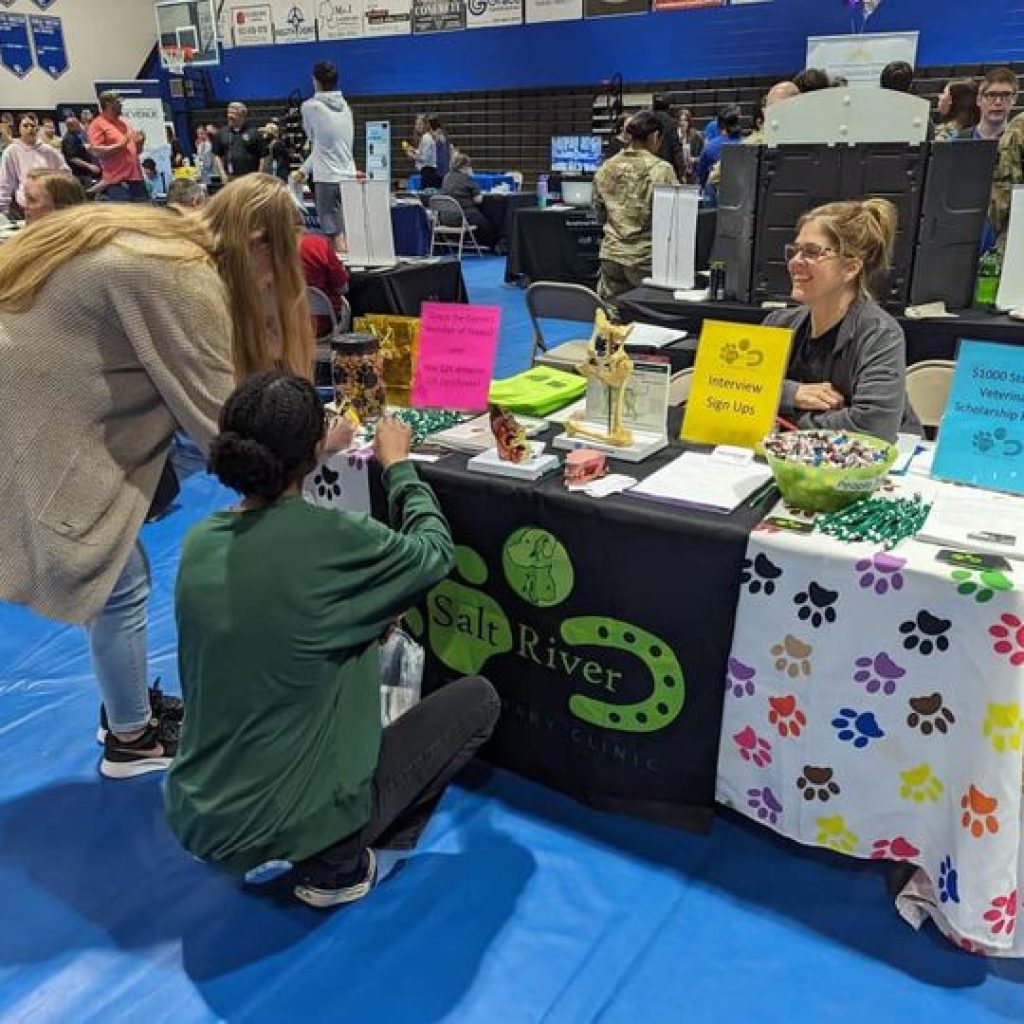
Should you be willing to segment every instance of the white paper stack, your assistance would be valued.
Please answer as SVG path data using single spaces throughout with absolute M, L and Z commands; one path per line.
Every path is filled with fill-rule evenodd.
M 629 491 L 631 495 L 722 513 L 730 513 L 772 478 L 771 469 L 760 463 L 735 464 L 724 458 L 717 458 L 712 454 L 687 452 L 650 476 Z
M 917 536 L 917 540 L 959 550 L 998 555 L 1013 559 L 1024 560 L 1024 498 L 971 488 L 946 485 L 937 489 L 929 515 L 922 530 Z

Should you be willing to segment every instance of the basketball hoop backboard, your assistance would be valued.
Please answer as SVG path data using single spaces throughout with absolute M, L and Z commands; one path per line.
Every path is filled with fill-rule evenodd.
M 217 32 L 216 0 L 160 0 L 155 5 L 157 32 L 162 66 L 173 73 L 182 73 L 185 67 L 217 65 L 220 61 Z

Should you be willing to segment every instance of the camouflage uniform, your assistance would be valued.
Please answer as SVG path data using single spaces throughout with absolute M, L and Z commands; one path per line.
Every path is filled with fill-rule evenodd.
M 604 225 L 603 239 L 600 252 L 601 274 L 598 290 L 603 298 L 610 299 L 636 285 L 651 273 L 653 243 L 652 238 L 653 186 L 657 184 L 679 184 L 676 175 L 670 164 L 645 150 L 628 148 L 602 164 L 595 177 L 594 186 L 595 206 Z
M 1012 190 L 1014 185 L 1024 184 L 1024 114 L 1020 114 L 1011 120 L 1005 129 L 999 143 L 998 157 L 993 179 L 993 185 L 988 217 L 997 235 L 1000 249 L 1005 248 L 1005 238 L 1008 225 Z

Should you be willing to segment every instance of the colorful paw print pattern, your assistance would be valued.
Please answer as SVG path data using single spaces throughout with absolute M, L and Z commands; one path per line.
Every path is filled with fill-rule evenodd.
M 890 697 L 895 691 L 897 682 L 906 675 L 906 670 L 901 667 L 885 652 L 881 652 L 874 656 L 864 656 L 856 659 L 855 664 L 854 681 L 862 685 L 869 694 L 882 693 Z
M 732 737 L 742 759 L 762 768 L 772 763 L 772 754 L 770 742 L 758 736 L 752 726 L 748 726 Z
M 960 900 L 959 889 L 959 874 L 950 856 L 946 856 L 940 865 L 937 888 L 940 903 L 944 904 L 949 903 L 959 904 Z
M 989 628 L 988 632 L 994 640 L 993 648 L 996 653 L 1006 656 L 1012 666 L 1018 667 L 1024 664 L 1024 624 L 1018 616 L 1007 613 L 1000 616 L 999 621 Z
M 935 776 L 930 765 L 925 762 L 916 767 L 900 772 L 901 783 L 900 790 L 900 795 L 902 799 L 918 804 L 938 802 L 945 790 L 943 783 Z
M 1006 894 L 995 898 L 990 902 L 990 908 L 983 916 L 984 920 L 989 923 L 991 933 L 995 935 L 1012 935 L 1015 929 L 1018 906 L 1018 891 L 1014 890 Z
M 802 622 L 809 622 L 812 627 L 818 630 L 824 623 L 834 624 L 837 617 L 836 606 L 839 596 L 838 592 L 823 587 L 812 581 L 805 590 L 795 594 L 794 601 L 798 608 L 797 616 Z
M 741 576 L 741 582 L 751 595 L 762 594 L 766 596 L 772 596 L 776 589 L 776 584 L 784 571 L 769 559 L 764 553 L 758 553 L 754 559 L 745 558 L 743 562 L 743 570 Z
M 873 741 L 884 737 L 885 733 L 881 728 L 872 712 L 858 712 L 854 709 L 842 707 L 832 721 L 832 725 L 837 731 L 838 738 L 843 742 L 851 743 L 857 749 L 862 749 L 866 747 Z
M 956 592 L 962 596 L 972 596 L 976 603 L 983 604 L 989 602 L 997 592 L 1008 592 L 1014 589 L 1012 581 L 1001 571 L 958 569 L 951 572 L 951 579 L 958 584 Z
M 790 695 L 769 698 L 769 723 L 775 727 L 782 738 L 799 737 L 807 722 L 805 714 L 799 707 L 795 696 Z
M 908 704 L 910 711 L 907 717 L 907 724 L 910 728 L 919 730 L 923 736 L 929 736 L 938 733 L 943 735 L 947 734 L 956 721 L 955 715 L 945 704 L 941 694 L 934 693 L 929 695 L 910 698 Z
M 817 819 L 817 829 L 816 842 L 820 844 L 842 853 L 851 854 L 856 851 L 860 838 L 848 828 L 845 819 L 841 814 L 833 817 L 824 817 Z
M 783 640 L 771 647 L 771 652 L 776 670 L 787 675 L 792 679 L 809 676 L 811 672 L 811 658 L 813 651 L 812 646 L 787 633 Z
M 916 651 L 926 657 L 936 652 L 946 652 L 950 646 L 947 634 L 952 624 L 950 620 L 934 616 L 926 610 L 921 610 L 913 620 L 904 621 L 899 627 L 900 633 L 904 635 L 903 645 L 907 650 Z
M 756 814 L 759 820 L 774 825 L 778 823 L 783 811 L 783 806 L 769 786 L 762 788 L 752 788 L 747 791 L 748 805 Z
M 825 803 L 840 795 L 841 788 L 834 778 L 834 770 L 827 766 L 821 766 L 805 765 L 801 775 L 797 780 L 796 785 L 806 802 L 818 801 Z
M 734 657 L 729 657 L 726 680 L 726 689 L 731 692 L 733 697 L 739 698 L 747 696 L 753 696 L 755 692 L 755 680 L 756 670 Z
M 1013 752 L 1020 752 L 1024 735 L 1024 717 L 1021 713 L 1021 708 L 1018 703 L 1000 704 L 989 703 L 987 707 L 987 713 L 983 725 L 983 733 L 990 741 L 993 747 L 998 753 Z
M 998 798 L 988 796 L 972 784 L 961 800 L 962 815 L 961 826 L 979 840 L 987 834 L 997 834 L 1000 827 L 996 812 L 998 808 Z
M 891 591 L 901 591 L 905 581 L 901 571 L 906 564 L 906 559 L 895 556 L 885 552 L 878 552 L 869 558 L 858 561 L 855 566 L 859 584 L 864 589 L 871 589 L 881 597 Z
M 876 840 L 872 845 L 871 860 L 911 861 L 919 857 L 921 851 L 902 835 L 894 837 Z

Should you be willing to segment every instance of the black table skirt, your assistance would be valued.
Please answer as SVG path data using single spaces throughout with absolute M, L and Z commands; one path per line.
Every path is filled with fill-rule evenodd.
M 516 210 L 511 246 L 506 263 L 505 280 L 510 282 L 523 278 L 529 283 L 535 281 L 559 281 L 583 284 L 595 288 L 599 272 L 599 253 L 603 230 L 593 209 L 540 209 L 533 207 Z
M 464 303 L 469 300 L 460 262 L 454 259 L 443 259 L 437 262 L 423 263 L 400 263 L 394 267 L 378 270 L 352 271 L 348 296 L 354 317 L 372 313 L 384 313 L 415 317 L 420 315 L 420 307 L 423 301 L 455 302 Z
M 970 310 L 953 319 L 914 320 L 903 316 L 897 317 L 906 337 L 908 365 L 928 359 L 954 359 L 960 338 L 1024 344 L 1024 324 L 1008 317 Z M 617 299 L 618 308 L 625 321 L 640 320 L 683 328 L 698 337 L 705 318 L 749 323 L 760 323 L 770 312 L 755 305 L 728 302 L 716 303 L 690 303 L 676 301 L 669 290 L 641 287 L 624 294 Z
M 569 794 L 590 805 L 696 831 L 707 831 L 712 819 L 725 676 L 747 537 L 765 506 L 721 516 L 616 495 L 599 501 L 568 493 L 557 476 L 533 484 L 468 473 L 465 456 L 453 455 L 419 470 L 435 490 L 459 546 L 458 570 L 431 593 L 415 619 L 427 651 L 425 690 L 429 692 L 462 675 L 480 673 L 495 683 L 504 711 L 486 755 L 496 763 Z M 640 465 L 613 464 L 613 469 L 644 477 L 682 452 L 675 444 Z
M 481 212 L 491 226 L 495 234 L 495 248 L 499 251 L 508 252 L 511 247 L 516 213 L 520 209 L 536 207 L 537 200 L 536 193 L 528 192 L 518 192 L 516 193 L 488 193 L 483 196 L 480 208 Z

